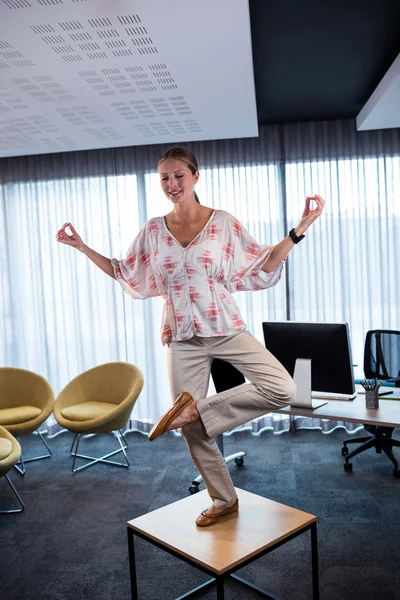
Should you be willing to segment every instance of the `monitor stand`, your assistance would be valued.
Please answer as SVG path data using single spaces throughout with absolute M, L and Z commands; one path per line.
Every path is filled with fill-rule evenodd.
M 297 388 L 297 395 L 295 400 L 291 404 L 292 407 L 301 407 L 315 409 L 327 404 L 327 401 L 312 400 L 311 389 L 311 359 L 302 359 L 298 358 L 296 361 L 293 378 Z

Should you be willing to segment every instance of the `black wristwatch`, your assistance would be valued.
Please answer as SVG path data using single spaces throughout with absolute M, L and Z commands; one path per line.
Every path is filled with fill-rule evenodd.
M 303 234 L 299 236 L 298 237 L 295 233 L 294 227 L 289 233 L 289 235 L 292 240 L 296 245 L 298 243 L 306 236 Z

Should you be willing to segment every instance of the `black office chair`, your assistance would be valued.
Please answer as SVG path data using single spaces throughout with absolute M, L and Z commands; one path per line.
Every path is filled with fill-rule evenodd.
M 216 392 L 219 393 L 230 389 L 245 383 L 245 378 L 242 373 L 229 363 L 220 359 L 214 359 L 211 368 L 211 374 Z M 237 466 L 243 466 L 246 453 L 242 451 L 238 451 L 224 458 L 226 463 L 228 463 L 234 460 Z M 202 477 L 200 475 L 192 481 L 192 485 L 189 489 L 189 493 L 193 494 L 199 491 L 199 486 L 202 481 Z M 214 438 L 223 456 L 224 454 L 223 435 L 222 434 Z
M 383 381 L 394 383 L 396 387 L 400 387 L 400 331 L 386 330 L 372 330 L 367 332 L 364 349 L 364 373 L 367 380 L 376 378 Z M 384 452 L 392 462 L 394 466 L 393 474 L 396 478 L 400 478 L 400 472 L 398 463 L 392 451 L 392 447 L 400 447 L 400 441 L 393 440 L 392 435 L 395 428 L 365 424 L 364 428 L 372 435 L 345 440 L 342 449 L 342 454 L 345 458 L 344 469 L 348 472 L 352 472 L 352 464 L 348 461 L 358 454 L 370 448 L 374 447 L 377 453 Z M 349 454 L 347 445 L 351 443 L 361 443 L 362 445 Z

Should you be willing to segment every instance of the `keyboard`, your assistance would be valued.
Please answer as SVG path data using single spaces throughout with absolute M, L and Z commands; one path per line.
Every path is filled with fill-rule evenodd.
M 389 396 L 393 394 L 393 387 L 391 390 L 387 385 L 386 387 L 382 386 L 379 390 L 378 392 L 378 396 Z M 358 386 L 360 387 L 357 387 L 357 393 L 360 394 L 365 394 L 365 390 L 362 386 Z
M 330 401 L 353 401 L 357 396 L 357 391 L 352 394 L 334 393 L 328 392 L 324 392 L 312 391 L 312 399 L 320 399 Z

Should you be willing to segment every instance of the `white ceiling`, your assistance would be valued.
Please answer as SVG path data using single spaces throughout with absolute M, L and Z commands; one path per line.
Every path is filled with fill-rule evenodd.
M 364 130 L 381 129 L 392 128 L 400 128 L 400 54 L 389 69 L 357 117 L 357 130 Z
M 0 0 L 0 157 L 122 146 L 258 136 L 258 132 L 251 47 L 248 0 L 202 0 L 196 3 L 186 0 Z

